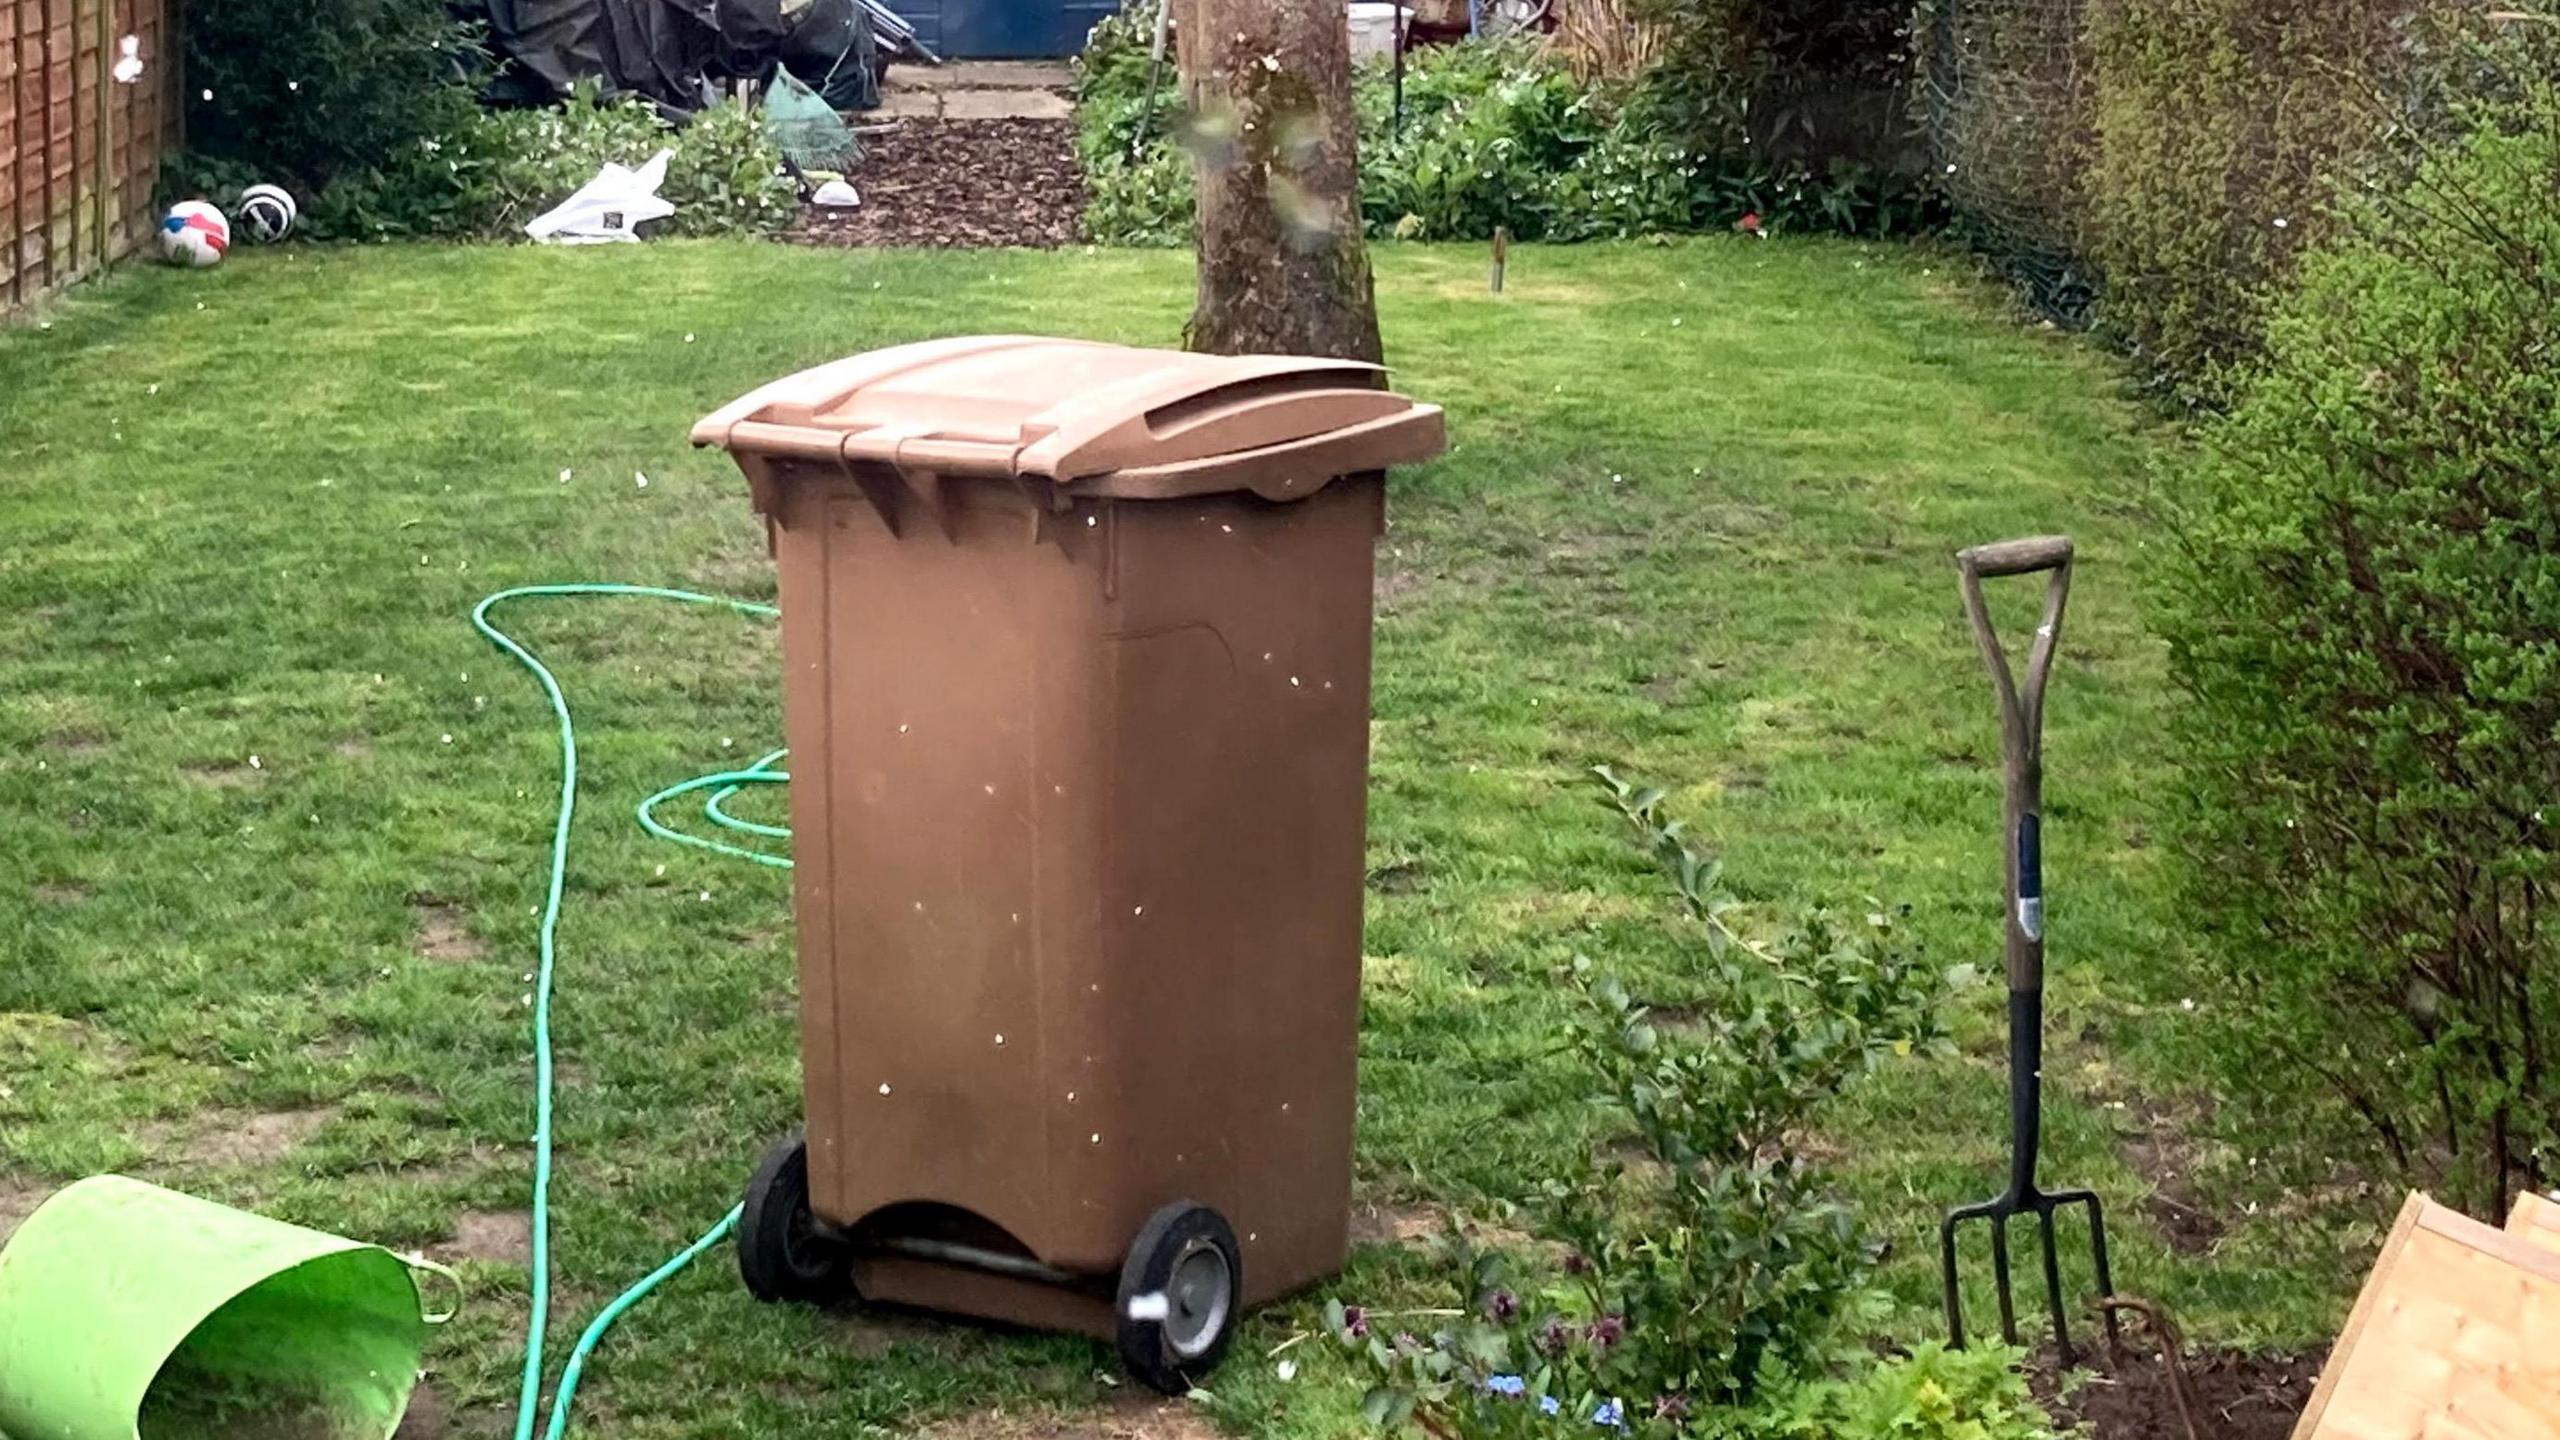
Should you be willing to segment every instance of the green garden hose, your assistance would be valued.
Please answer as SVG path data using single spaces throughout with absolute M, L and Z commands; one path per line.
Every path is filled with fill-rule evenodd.
M 544 691 L 558 724 L 561 771 L 547 885 L 538 928 L 539 958 L 533 1004 L 533 1036 L 536 1066 L 536 1119 L 530 1255 L 531 1300 L 514 1440 L 532 1440 L 538 1419 L 549 1303 L 549 1200 L 553 1147 L 553 1058 L 549 1019 L 556 955 L 556 928 L 562 903 L 569 838 L 576 797 L 577 745 L 572 716 L 557 680 L 534 654 L 490 622 L 489 613 L 500 603 L 522 598 L 582 596 L 638 597 L 719 608 L 763 618 L 777 617 L 776 606 L 668 588 L 608 583 L 571 583 L 513 587 L 482 598 L 470 613 L 473 627 L 531 672 Z M 654 806 L 681 795 L 710 790 L 703 814 L 716 827 L 769 838 L 788 839 L 788 829 L 737 819 L 720 806 L 749 785 L 787 782 L 787 773 L 773 768 L 787 752 L 776 750 L 745 769 L 715 773 L 665 788 L 639 804 L 638 820 L 652 835 L 771 866 L 790 867 L 787 857 L 675 831 L 654 818 Z M 551 1402 L 545 1433 L 549 1440 L 562 1438 L 586 1358 L 625 1311 L 686 1265 L 730 1235 L 741 1218 L 734 1206 L 715 1226 L 603 1307 L 576 1340 Z

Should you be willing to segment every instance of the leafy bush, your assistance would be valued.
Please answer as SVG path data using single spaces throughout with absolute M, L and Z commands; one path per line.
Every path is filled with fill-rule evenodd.
M 1565 59 L 1535 39 L 1516 39 L 1417 49 L 1408 56 L 1401 124 L 1396 120 L 1391 75 L 1383 61 L 1361 66 L 1354 77 L 1364 222 L 1372 235 L 1419 239 L 1484 239 L 1501 226 L 1520 239 L 1576 240 L 1723 228 L 1752 213 L 1768 228 L 1806 227 L 1881 234 L 1919 228 L 1935 218 L 1921 191 L 1879 169 L 1846 163 L 1825 174 L 1802 162 L 1771 162 L 1737 132 L 1721 147 L 1698 149 L 1630 86 L 1577 81 Z M 1169 63 L 1150 112 L 1145 95 L 1153 6 L 1138 4 L 1096 27 L 1078 64 L 1078 150 L 1087 178 L 1086 235 L 1099 242 L 1172 244 L 1188 241 L 1194 207 L 1192 164 L 1181 148 L 1185 121 Z
M 1443 1243 L 1464 1302 L 1454 1323 L 1428 1337 L 1378 1333 L 1364 1313 L 1333 1303 L 1327 1327 L 1373 1374 L 1363 1409 L 1382 1425 L 1417 1420 L 1435 1435 L 1473 1440 L 1547 1432 L 1550 1415 L 1658 1436 L 1754 1434 L 1751 1418 L 1782 1399 L 1809 1423 L 1882 1403 L 1862 1389 L 1821 1390 L 1811 1377 L 1840 1355 L 1839 1325 L 1869 1275 L 1876 1254 L 1802 1143 L 1825 1105 L 1889 1058 L 1945 1043 L 1938 1012 L 1948 980 L 1894 947 L 1886 915 L 1846 925 L 1818 911 L 1762 939 L 1740 933 L 1718 867 L 1687 846 L 1679 825 L 1660 817 L 1661 792 L 1635 789 L 1602 769 L 1597 776 L 1664 870 L 1703 942 L 1704 1003 L 1674 1019 L 1655 1015 L 1582 959 L 1571 977 L 1589 1005 L 1571 1043 L 1604 1103 L 1636 1126 L 1636 1161 L 1585 1162 L 1546 1183 L 1538 1208 L 1542 1234 L 1568 1248 L 1546 1271 L 1514 1271 L 1515 1257 L 1480 1250 L 1462 1226 Z
M 433 231 L 449 224 L 456 191 L 437 147 L 469 125 L 475 114 L 474 93 L 487 61 L 471 28 L 457 23 L 442 0 L 349 0 L 318 6 L 303 0 L 212 0 L 187 7 L 184 38 L 186 151 L 170 169 L 169 189 L 221 195 L 260 181 L 284 184 L 305 199 L 303 230 L 321 238 Z
M 735 104 L 714 105 L 695 114 L 681 129 L 670 126 L 650 103 L 634 95 L 604 100 L 583 89 L 559 108 L 495 111 L 479 117 L 463 143 L 460 163 L 471 171 L 480 230 L 507 236 L 586 182 L 607 160 L 637 167 L 663 146 L 674 151 L 660 194 L 677 207 L 667 223 L 670 233 L 685 235 L 770 233 L 787 224 L 796 214 L 795 188 L 781 170 L 781 157 L 764 135 L 755 114 Z
M 2256 351 L 2270 294 L 2326 223 L 2327 197 L 2338 172 L 2382 141 L 2392 116 L 2382 97 L 2399 86 L 2420 48 L 2408 20 L 2427 0 L 2100 0 L 2089 20 L 2096 144 L 2084 177 L 2087 233 L 2105 283 L 2099 319 L 2159 382 L 2197 403 L 2220 399 L 2229 366 Z
M 1910 74 L 1905 34 L 1913 11 L 1909 0 L 1642 0 L 1638 10 L 1665 39 L 1664 55 L 1645 77 L 1644 100 L 1672 135 L 1693 149 L 1722 153 L 1748 142 L 1783 157 L 1824 160 L 1847 155 L 1874 164 L 1901 150 L 1906 124 L 1898 97 Z M 1843 133 L 1826 123 L 1827 101 L 1846 95 L 1873 95 L 1885 103 L 1850 110 L 1857 123 Z
M 2521 26 L 2491 103 L 2458 106 L 2468 130 L 2339 213 L 2337 243 L 2305 258 L 2298 288 L 2271 309 L 2265 360 L 2241 378 L 2230 413 L 2204 429 L 2201 456 L 2168 486 L 2181 542 L 2159 617 L 2185 703 L 2175 724 L 2185 766 L 2176 817 L 2191 912 L 2207 926 L 2203 965 L 2226 1092 L 2308 1164 L 2342 1153 L 2431 1187 L 2494 1219 L 2516 1189 L 2560 1180 L 2560 932 L 2546 930 L 2560 877 L 2560 414 L 2560 303 L 2548 257 L 2560 253 L 2559 26 Z
M 1394 129 L 1391 86 L 1379 84 L 1375 66 L 1363 67 L 1356 95 L 1360 121 L 1361 210 L 1372 232 L 1418 239 L 1485 238 L 1502 225 L 1524 240 L 1542 238 L 1562 229 L 1561 180 L 1609 131 L 1613 115 L 1603 95 L 1583 89 L 1562 63 L 1532 39 L 1418 50 L 1408 57 L 1403 125 Z

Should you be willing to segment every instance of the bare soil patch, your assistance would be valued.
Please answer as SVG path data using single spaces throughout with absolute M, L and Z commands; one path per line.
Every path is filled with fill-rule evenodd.
M 1128 1393 L 1103 1407 L 1088 1411 L 1017 1414 L 996 1410 L 955 1418 L 924 1432 L 929 1440 L 1221 1440 L 1220 1433 L 1197 1409 L 1187 1403 Z
M 416 892 L 407 897 L 413 913 L 414 949 L 422 958 L 445 963 L 463 963 L 483 958 L 488 952 L 485 944 L 468 931 L 464 908 L 455 903 L 425 892 Z
M 472 1260 L 510 1264 L 530 1263 L 532 1224 L 529 1212 L 511 1211 L 464 1211 L 455 1218 L 450 1239 L 432 1248 L 436 1258 L 445 1260 Z
M 1418 858 L 1405 858 L 1371 869 L 1367 876 L 1368 885 L 1381 893 L 1392 894 L 1410 893 L 1423 888 L 1431 871 L 1428 862 Z
M 55 753 L 76 758 L 91 756 L 105 749 L 109 738 L 102 732 L 84 729 L 74 729 L 58 732 L 48 737 L 45 746 Z
M 197 1120 L 176 1147 L 171 1159 L 188 1168 L 254 1168 L 274 1165 L 303 1144 L 339 1113 L 335 1105 L 302 1110 L 210 1113 Z
M 1390 611 L 1396 609 L 1399 602 L 1424 588 L 1426 577 L 1419 571 L 1400 567 L 1382 566 L 1376 571 L 1373 587 L 1373 599 L 1379 609 Z
M 1454 1218 L 1462 1218 L 1468 1239 L 1477 1246 L 1508 1251 L 1532 1250 L 1561 1253 L 1558 1247 L 1518 1228 L 1468 1217 L 1455 1217 L 1447 1208 L 1426 1202 L 1398 1203 L 1363 1202 L 1355 1204 L 1349 1229 L 1354 1244 L 1426 1245 L 1446 1235 Z
M 422 1382 L 413 1390 L 407 1410 L 393 1436 L 393 1440 L 444 1440 L 454 1432 L 452 1420 L 441 1397 L 431 1383 Z
M 20 1224 L 58 1188 L 51 1183 L 0 1174 L 0 1243 L 4 1243 Z
M 2210 1352 L 2186 1358 L 2196 1436 L 2203 1440 L 2287 1440 L 2316 1384 L 2323 1352 L 2305 1354 Z M 2094 1440 L 2188 1440 L 2189 1433 L 2165 1368 L 2153 1354 L 2129 1355 L 2117 1373 L 2093 1376 L 2066 1398 L 2048 1401 L 2058 1420 L 2086 1425 Z M 2057 1384 L 2048 1356 L 2040 1360 L 2034 1377 L 2040 1394 L 2051 1397 Z
M 1351 1219 L 1351 1239 L 1356 1244 L 1389 1244 L 1402 1245 L 1420 1243 L 1445 1232 L 1448 1224 L 1448 1213 L 1437 1206 L 1426 1204 L 1364 1204 L 1355 1207 Z
M 2209 1252 L 2225 1233 L 2225 1224 L 2211 1211 L 2193 1176 L 2195 1146 L 2182 1131 L 2175 1117 L 2155 1112 L 2147 1117 L 2145 1131 L 2125 1138 L 2119 1148 L 2128 1165 L 2153 1186 L 2141 1203 L 2165 1242 L 2180 1254 L 2194 1255 Z

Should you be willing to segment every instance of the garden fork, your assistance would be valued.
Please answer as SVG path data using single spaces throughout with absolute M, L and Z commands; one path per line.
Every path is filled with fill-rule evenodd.
M 2008 983 L 2011 1163 L 2007 1189 L 1989 1201 L 1956 1209 L 1946 1216 L 1941 1227 L 1942 1286 L 1951 1344 L 1965 1344 L 1955 1245 L 1960 1223 L 1977 1219 L 1988 1221 L 2002 1336 L 2012 1346 L 2018 1341 L 2007 1242 L 2007 1222 L 2014 1215 L 2033 1214 L 2039 1225 L 2044 1283 L 2060 1360 L 2066 1368 L 2074 1362 L 2063 1301 L 2054 1222 L 2057 1208 L 2087 1206 L 2096 1285 L 2101 1296 L 2113 1294 L 2100 1198 L 2091 1190 L 2043 1191 L 2036 1180 L 2040 1131 L 2044 948 L 2040 847 L 2042 714 L 2044 694 L 2069 589 L 2073 552 L 2068 537 L 2047 536 L 1976 546 L 1957 554 L 1965 612 L 1996 689 L 2004 764 L 2004 828 L 2006 884 L 2005 958 Z M 1982 593 L 1983 578 L 2049 573 L 2044 607 L 2026 659 L 2023 687 L 2013 676 L 2008 655 L 1990 620 Z M 2112 1310 L 2105 1320 L 2111 1353 L 2117 1342 L 2118 1326 Z

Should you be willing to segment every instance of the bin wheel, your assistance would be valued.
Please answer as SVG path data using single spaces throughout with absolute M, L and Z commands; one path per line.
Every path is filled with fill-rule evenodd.
M 1116 1348 L 1133 1377 L 1168 1396 L 1185 1394 L 1217 1365 L 1231 1343 L 1240 1306 L 1242 1263 L 1233 1229 L 1215 1210 L 1190 1202 L 1174 1202 L 1157 1211 L 1140 1229 L 1123 1266 L 1116 1299 Z
M 750 1294 L 766 1303 L 830 1304 L 852 1294 L 850 1255 L 844 1241 L 816 1219 L 810 1204 L 805 1138 L 796 1132 L 774 1143 L 765 1153 L 748 1183 L 738 1225 L 737 1246 L 741 1275 Z

